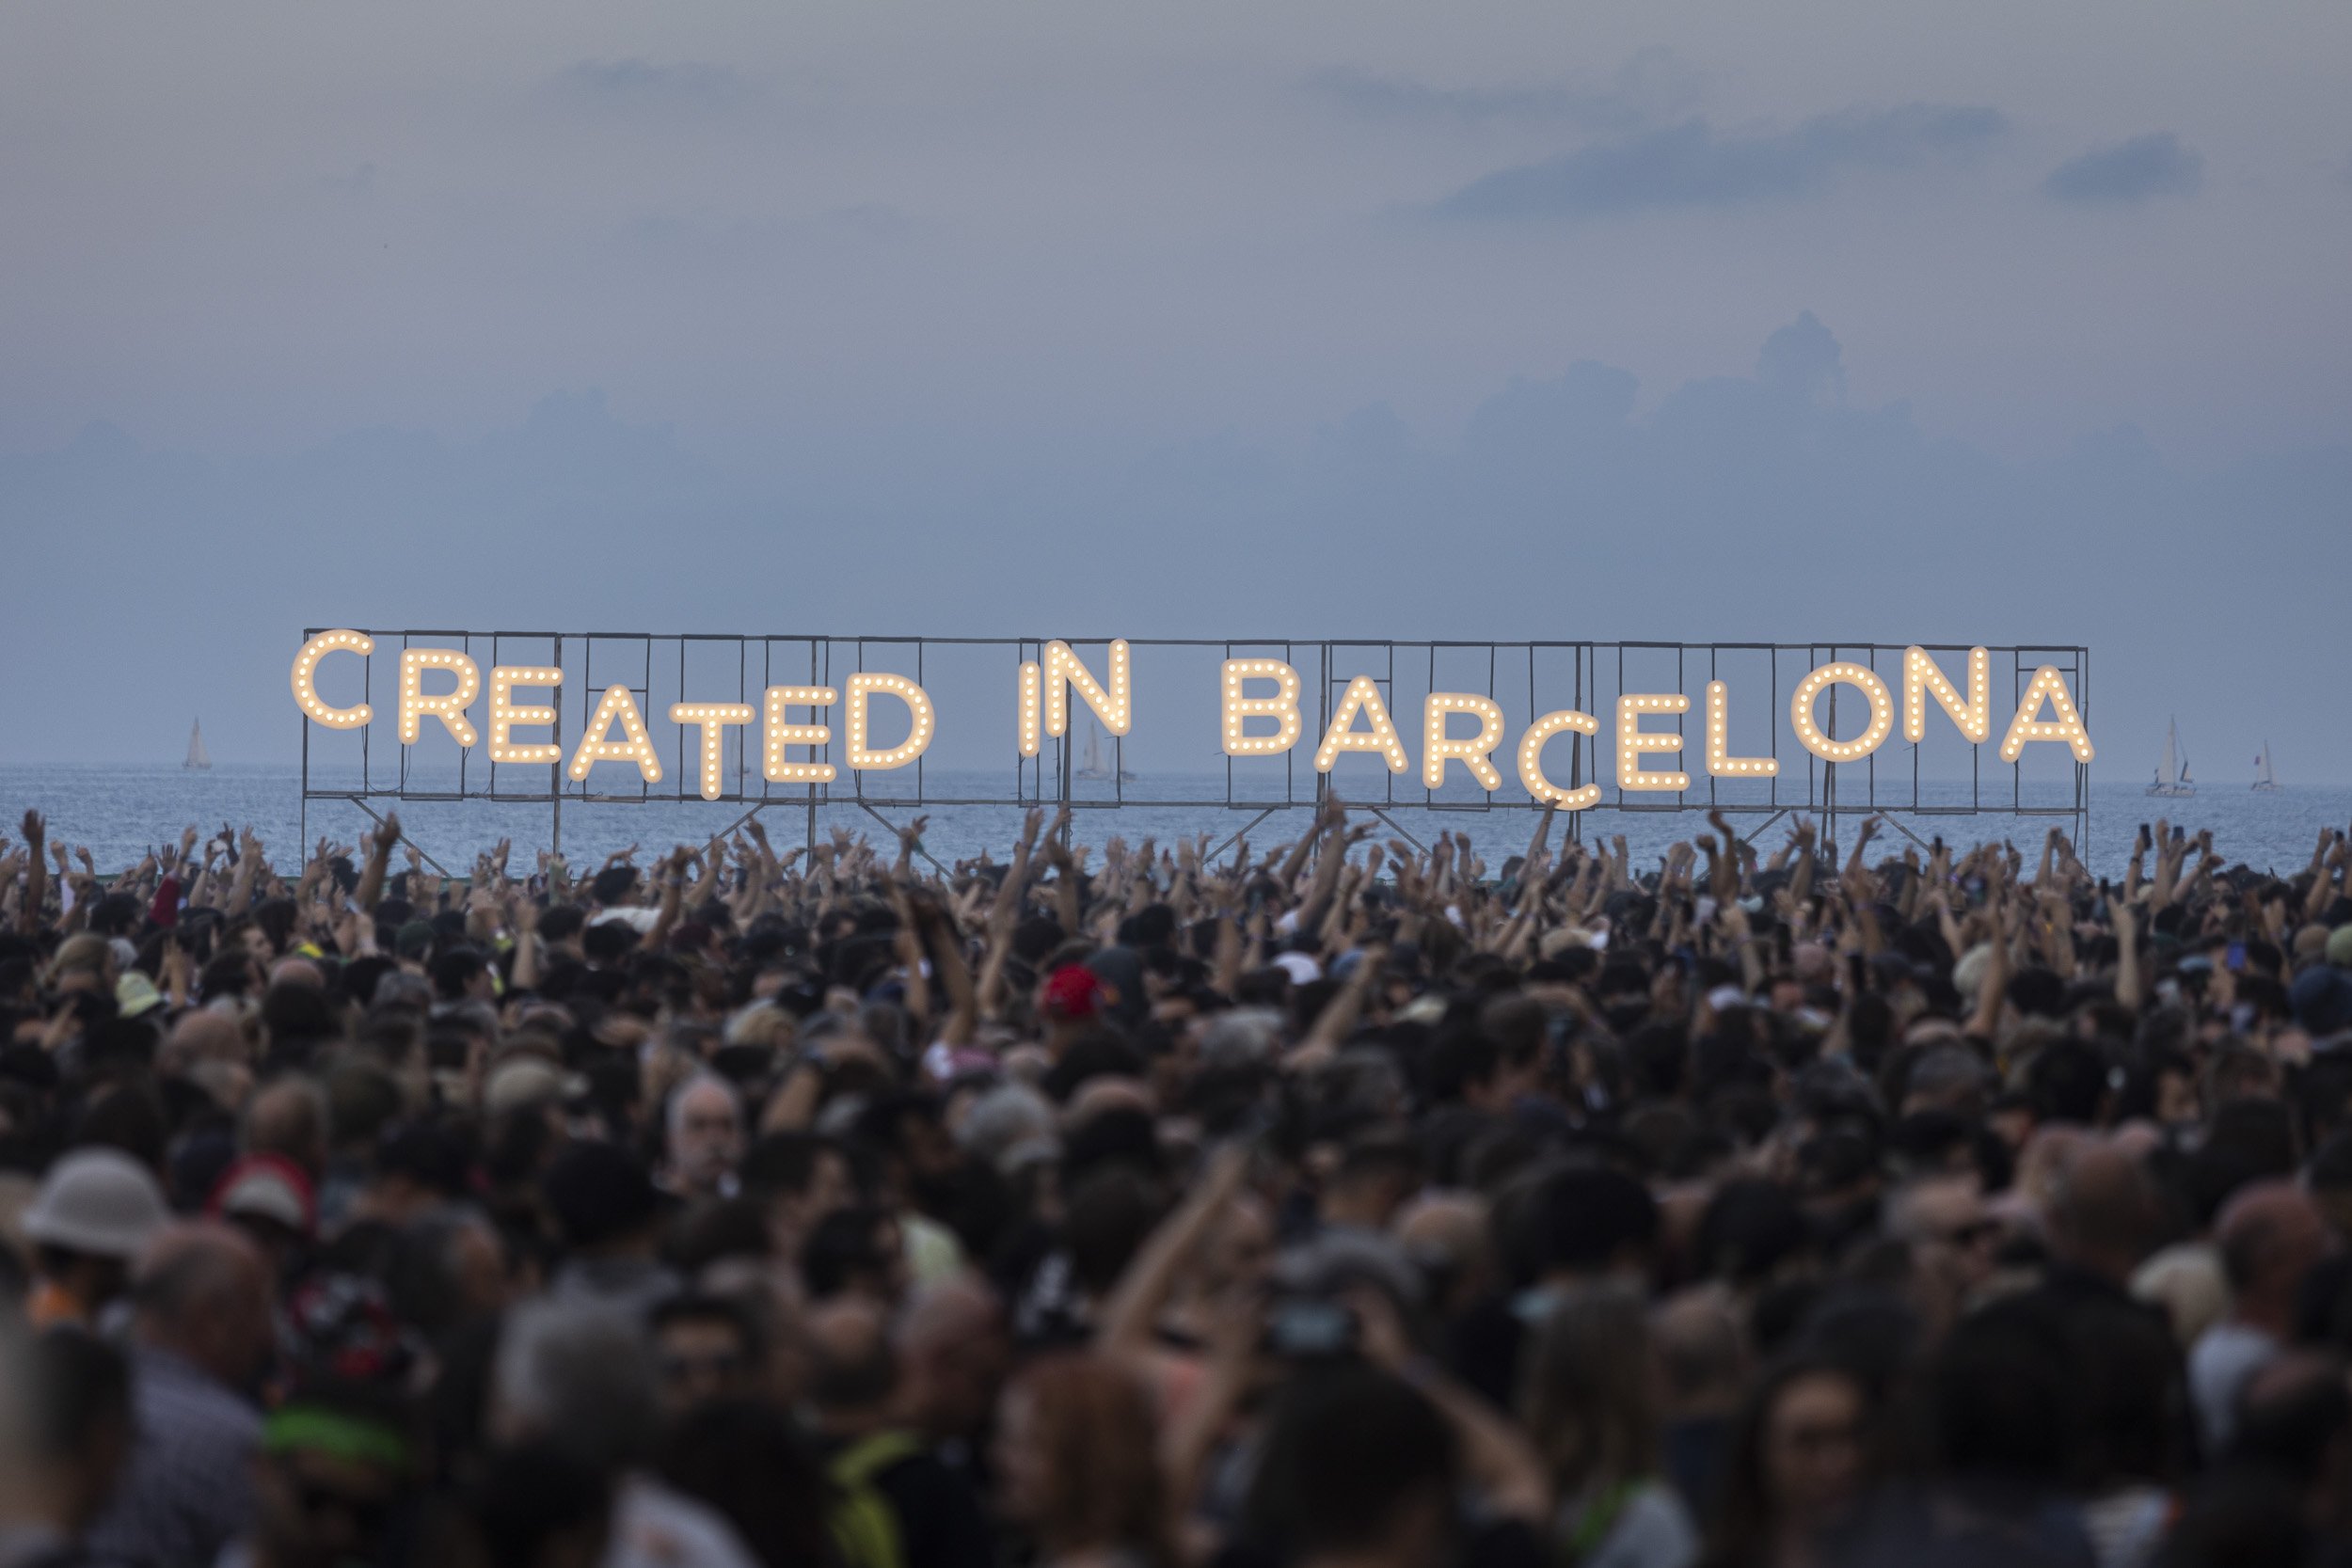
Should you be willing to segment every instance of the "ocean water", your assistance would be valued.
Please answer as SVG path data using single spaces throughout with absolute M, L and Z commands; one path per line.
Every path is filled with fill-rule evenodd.
M 88 848 L 102 872 L 121 869 L 193 823 L 207 834 L 250 825 L 283 866 L 304 832 L 352 846 L 372 820 L 348 799 L 310 799 L 306 804 L 297 769 L 225 766 L 201 773 L 173 768 L 0 765 L 0 831 L 13 845 L 24 808 L 40 809 L 54 837 Z M 2320 829 L 2352 827 L 2352 786 L 2291 786 L 2272 794 L 2213 784 L 2190 799 L 2148 799 L 2141 784 L 2093 780 L 2085 860 L 2101 875 L 2121 875 L 2139 823 L 2159 819 L 2214 831 L 2217 847 L 2233 861 L 2288 873 L 2307 863 Z M 1257 852 L 1295 838 L 1310 820 L 1304 808 L 1279 812 L 1251 827 L 1256 809 L 1226 806 L 1224 775 L 1151 775 L 1123 784 L 1125 796 L 1162 803 L 1111 807 L 1107 783 L 1080 784 L 1074 832 L 1082 843 L 1156 838 L 1162 845 L 1206 832 L 1215 846 L 1245 828 Z M 573 865 L 595 864 L 613 849 L 641 845 L 640 864 L 677 843 L 699 843 L 742 817 L 746 803 L 675 798 L 674 783 L 646 801 L 563 804 L 560 846 Z M 545 801 L 373 800 L 374 810 L 397 810 L 409 838 L 439 863 L 459 874 L 501 837 L 513 840 L 516 865 L 527 867 L 556 837 L 555 814 Z M 1485 797 L 1455 787 L 1433 809 L 1399 784 L 1398 805 L 1383 807 L 1393 828 L 1425 844 L 1440 832 L 1466 832 L 1491 868 L 1524 848 L 1536 818 L 1524 809 L 1482 809 Z M 874 794 L 867 807 L 838 794 L 810 811 L 804 797 L 776 798 L 760 816 L 779 849 L 839 825 L 889 843 L 883 820 L 906 821 L 917 808 Z M 929 805 L 924 848 L 946 863 L 987 849 L 1001 860 L 1020 831 L 1021 808 L 1002 805 Z M 1639 866 L 1706 829 L 1703 813 L 1613 809 L 1613 801 L 1579 818 L 1579 835 L 1589 844 L 1624 834 Z M 1885 814 L 1917 835 L 1963 845 L 2006 837 L 2032 856 L 2053 823 L 2073 832 L 2072 818 L 2006 815 L 1952 816 L 1931 809 Z M 931 797 L 1002 797 L 1014 788 L 1010 773 L 930 769 L 923 784 Z M 1917 803 L 1945 812 L 1972 799 L 1968 784 L 1918 784 Z M 1740 815 L 1733 824 L 1768 848 L 1783 842 L 1789 820 Z M 1864 813 L 1860 780 L 1842 784 L 1838 835 L 1849 842 Z M 2056 781 L 2041 781 L 2026 802 L 2062 806 L 2072 791 Z M 1250 784 L 1258 800 L 1282 798 L 1279 769 Z M 1290 772 L 1291 788 L 1310 799 L 1311 774 L 1302 764 Z M 1997 793 L 1989 779 L 1978 798 L 1988 806 L 2009 799 L 2005 771 Z M 913 775 L 868 775 L 878 786 Z M 1889 827 L 1883 840 L 1900 846 L 1903 833 Z

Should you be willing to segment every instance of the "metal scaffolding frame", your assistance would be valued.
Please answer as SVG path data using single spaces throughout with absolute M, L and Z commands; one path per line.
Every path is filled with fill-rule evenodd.
M 1451 671 L 1485 655 L 1485 696 L 1500 703 L 1505 661 L 1526 661 L 1525 723 L 1554 708 L 1570 707 L 1600 718 L 1601 735 L 1560 734 L 1568 753 L 1565 787 L 1601 781 L 1597 744 L 1608 735 L 1615 696 L 1627 692 L 1627 657 L 1674 658 L 1677 693 L 1700 657 L 1711 681 L 1726 655 L 1761 656 L 1767 662 L 1775 711 L 1785 707 L 1797 682 L 1820 665 L 1841 660 L 1868 666 L 1901 702 L 1901 662 L 1908 644 L 1847 641 L 1805 643 L 1245 638 L 1126 640 L 1131 649 L 1219 650 L 1222 657 L 1279 657 L 1300 673 L 1302 736 L 1280 756 L 1279 792 L 1259 787 L 1226 756 L 1223 799 L 1160 799 L 1128 794 L 1122 736 L 1111 736 L 1107 796 L 1073 791 L 1077 723 L 1013 764 L 1008 793 L 931 793 L 921 756 L 912 763 L 913 791 L 868 792 L 866 773 L 844 768 L 832 784 L 772 784 L 756 765 L 757 748 L 739 744 L 716 806 L 736 806 L 739 822 L 772 807 L 802 807 L 812 845 L 820 806 L 914 809 L 941 806 L 1207 809 L 1257 814 L 1248 827 L 1276 812 L 1320 805 L 1331 780 L 1312 768 L 1309 723 L 1319 737 L 1352 676 L 1370 673 L 1393 715 L 1401 653 L 1424 655 L 1425 690 L 1436 690 L 1441 656 Z M 992 650 L 1010 657 L 1008 689 L 1020 663 L 1041 659 L 1045 638 L 493 631 L 412 628 L 367 632 L 376 648 L 363 657 L 363 702 L 376 704 L 375 659 L 389 655 L 395 698 L 399 652 L 413 646 L 453 647 L 495 667 L 509 643 L 547 647 L 576 702 L 557 701 L 550 741 L 566 749 L 566 709 L 583 731 L 602 691 L 595 672 L 618 668 L 648 723 L 666 719 L 670 701 L 727 701 L 707 679 L 687 693 L 689 649 L 734 647 L 735 701 L 757 707 L 767 687 L 780 683 L 839 687 L 834 676 L 864 669 L 868 648 L 913 649 L 913 679 L 920 686 L 930 649 Z M 2062 800 L 2027 801 L 2022 764 L 1994 764 L 2010 774 L 2006 790 L 1972 745 L 1966 801 L 1931 803 L 1921 794 L 1920 748 L 1894 736 L 1860 763 L 1835 764 L 1817 757 L 1772 723 L 1771 755 L 1783 766 L 1758 800 L 1723 794 L 1718 780 L 1693 768 L 1691 789 L 1668 795 L 1609 789 L 1597 810 L 1667 814 L 1708 810 L 1771 818 L 1794 811 L 1823 816 L 1833 835 L 1838 815 L 1880 815 L 1903 831 L 1899 816 L 2005 816 L 2071 819 L 2077 844 L 2088 836 L 2090 765 L 2071 760 L 2072 787 Z M 704 800 L 687 758 L 688 727 L 678 726 L 666 784 L 616 788 L 568 779 L 563 764 L 502 766 L 461 749 L 453 789 L 411 777 L 409 748 L 398 745 L 389 777 L 379 777 L 368 725 L 359 730 L 358 784 L 313 779 L 310 721 L 301 721 L 303 840 L 310 800 L 486 800 L 548 804 L 559 847 L 564 804 Z M 1985 645 L 1994 661 L 1994 706 L 2000 713 L 1998 673 L 2007 661 L 2010 712 L 2039 665 L 2058 667 L 2087 723 L 2090 708 L 2090 648 L 2064 644 Z M 1521 789 L 1442 797 L 1387 772 L 1379 794 L 1347 791 L 1349 804 L 1382 816 L 1400 809 L 1446 812 L 1541 811 Z M 1836 735 L 1838 687 L 1825 690 L 1825 733 Z M 1972 644 L 1917 644 L 1937 657 L 1967 656 Z M 1112 638 L 1059 638 L 1075 650 L 1105 648 Z M 837 761 L 838 737 L 809 759 Z M 1303 780 L 1298 747 L 1311 748 Z M 1447 689 L 1471 690 L 1450 675 Z

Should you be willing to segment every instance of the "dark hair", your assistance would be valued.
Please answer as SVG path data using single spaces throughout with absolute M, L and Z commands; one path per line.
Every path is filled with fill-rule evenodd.
M 850 1288 L 858 1275 L 886 1271 L 890 1262 L 879 1235 L 891 1217 L 883 1209 L 859 1205 L 837 1210 L 819 1220 L 803 1244 L 800 1260 L 805 1285 L 812 1298 L 822 1300 L 841 1293 Z
M 718 1323 L 733 1332 L 743 1348 L 746 1361 L 756 1362 L 765 1354 L 764 1338 L 757 1318 L 741 1303 L 727 1296 L 692 1292 L 667 1297 L 653 1307 L 647 1321 L 654 1334 L 673 1324 L 689 1323 Z
M 1708 1531 L 1709 1544 L 1704 1560 L 1718 1565 L 1762 1560 L 1764 1544 L 1775 1539 L 1774 1503 L 1765 1473 L 1767 1441 L 1774 1411 L 1781 1398 L 1797 1384 L 1818 1377 L 1839 1378 L 1850 1385 L 1863 1407 L 1866 1422 L 1873 1418 L 1871 1382 L 1837 1354 L 1820 1350 L 1792 1354 L 1770 1365 L 1748 1390 L 1726 1436 L 1719 1491 Z
M 1393 1533 L 1403 1509 L 1419 1502 L 1450 1509 L 1461 1465 L 1453 1432 L 1429 1398 L 1397 1377 L 1359 1366 L 1345 1366 L 1300 1376 L 1284 1390 L 1273 1413 L 1258 1471 L 1245 1508 L 1246 1529 L 1253 1544 L 1293 1561 L 1322 1552 L 1361 1549 Z
M 612 1507 L 612 1484 L 603 1471 L 551 1443 L 535 1443 L 494 1453 L 465 1497 L 464 1514 L 487 1560 L 501 1564 L 532 1564 L 556 1535 L 604 1528 Z
M 762 1134 L 750 1145 L 739 1165 L 738 1177 L 743 1191 L 755 1196 L 805 1196 L 813 1186 L 822 1161 L 828 1157 L 844 1158 L 839 1143 L 821 1134 L 803 1132 L 778 1132 Z
M 829 1568 L 834 1560 L 830 1528 L 833 1494 L 823 1468 L 784 1413 L 755 1402 L 729 1400 L 702 1404 L 682 1417 L 663 1446 L 658 1466 L 664 1480 L 676 1490 L 706 1504 L 723 1515 L 763 1568 Z

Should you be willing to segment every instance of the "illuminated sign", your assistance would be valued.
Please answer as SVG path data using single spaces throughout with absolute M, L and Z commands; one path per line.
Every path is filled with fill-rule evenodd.
M 645 786 L 666 777 L 646 714 L 659 713 L 677 731 L 678 784 L 709 800 L 748 798 L 742 776 L 810 789 L 918 764 L 939 732 L 941 713 L 931 690 L 903 671 L 830 667 L 836 649 L 866 650 L 866 640 L 630 638 L 647 647 L 641 685 L 578 671 L 581 722 L 568 744 L 561 736 L 566 641 L 579 648 L 599 639 L 542 634 L 398 634 L 336 628 L 310 634 L 292 661 L 291 689 L 307 727 L 347 732 L 373 726 L 377 710 L 366 700 L 337 705 L 321 696 L 321 683 L 367 695 L 379 640 L 399 637 L 393 733 L 401 748 L 452 742 L 467 754 L 481 744 L 494 767 L 558 769 L 586 797 L 614 770 Z M 1908 646 L 1838 650 L 1762 688 L 1712 676 L 1717 655 L 1799 652 L 1794 646 L 1756 644 L 1415 644 L 1431 652 L 1417 729 L 1421 784 L 1433 794 L 1466 780 L 1489 796 L 1509 790 L 1495 753 L 1511 755 L 1525 801 L 1582 811 L 1601 802 L 1599 757 L 1584 767 L 1582 748 L 1613 718 L 1613 778 L 1621 799 L 1690 793 L 1696 762 L 1706 784 L 1778 781 L 1781 756 L 1732 753 L 1733 722 L 1746 701 L 1768 712 L 1788 678 L 1787 735 L 1804 754 L 1844 768 L 1868 761 L 1900 730 L 1913 748 L 1926 740 L 1937 713 L 1969 749 L 1990 745 L 1995 726 L 1992 649 Z M 1320 642 L 1312 687 L 1293 659 L 1227 652 L 1206 679 L 1216 720 L 1197 734 L 1202 750 L 1254 763 L 1285 758 L 1307 744 L 1312 707 L 1312 769 L 1327 776 L 1351 753 L 1364 753 L 1392 777 L 1411 774 L 1414 761 L 1393 711 L 1402 692 L 1393 644 Z M 1004 640 L 1019 658 L 1003 675 L 1000 716 L 1017 759 L 1038 759 L 1049 736 L 1068 746 L 1080 706 L 1113 738 L 1152 733 L 1154 688 L 1137 670 L 1137 648 L 1216 649 L 1216 643 L 1113 640 Z M 2087 680 L 2087 651 L 2007 649 L 2017 692 L 1996 754 L 2013 766 L 2034 743 L 2061 747 L 2080 766 L 2095 754 L 2070 673 Z M 1628 649 L 1708 654 L 1697 746 L 1685 750 L 1693 697 L 1680 689 L 1627 689 L 1622 674 Z M 749 649 L 787 641 L 824 649 L 824 679 L 753 681 Z M 691 690 L 686 649 L 697 641 L 737 647 L 736 690 Z M 1538 705 L 1537 651 L 1574 651 L 1573 705 Z M 1495 689 L 1499 649 L 1527 651 L 1526 721 L 1515 726 Z M 1489 690 L 1452 689 L 1438 679 L 1438 649 L 1486 649 Z M 654 701 L 652 643 L 678 644 L 675 701 Z M 1839 739 L 1821 717 L 1842 688 L 1867 719 Z M 501 641 L 548 642 L 554 657 L 527 665 L 496 663 Z M 1563 737 L 1579 760 L 1566 784 L 1546 770 L 1546 747 Z M 1621 678 L 1605 703 L 1598 675 L 1601 650 L 1616 650 Z M 1352 650 L 1388 650 L 1384 669 L 1346 667 Z M 1899 664 L 1900 701 L 1874 664 Z M 733 788 L 728 768 L 728 734 L 739 731 Z M 474 647 L 483 641 L 492 645 L 486 682 Z

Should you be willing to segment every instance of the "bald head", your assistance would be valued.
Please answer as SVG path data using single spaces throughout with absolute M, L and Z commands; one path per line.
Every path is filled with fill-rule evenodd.
M 270 969 L 268 978 L 272 988 L 282 985 L 321 991 L 325 990 L 325 976 L 319 966 L 309 958 L 296 956 L 280 958 Z
M 235 1228 L 213 1222 L 172 1227 L 158 1236 L 142 1258 L 133 1278 L 138 1336 L 144 1342 L 175 1353 L 228 1385 L 242 1386 L 258 1370 L 270 1343 L 270 1277 L 267 1264 L 255 1245 Z
M 2068 1262 L 2122 1285 L 2155 1243 L 2161 1220 L 2160 1195 L 2143 1164 L 2118 1146 L 2101 1140 L 2083 1148 L 2063 1163 L 2050 1184 L 2047 1215 L 2053 1249 Z
M 2225 1271 L 2235 1298 L 2233 1316 L 2280 1334 L 2291 1324 L 2296 1292 L 2305 1274 L 2328 1252 L 2330 1237 L 2323 1215 L 2310 1195 L 2289 1181 L 2256 1182 L 2239 1191 L 2222 1210 L 2216 1228 Z
M 898 1339 L 901 1351 L 910 1360 L 942 1353 L 950 1354 L 976 1338 L 1000 1330 L 1004 1315 L 995 1292 L 980 1279 L 971 1275 L 955 1275 L 925 1290 L 915 1296 L 898 1323 Z
M 159 1068 L 166 1072 L 184 1072 L 202 1060 L 244 1064 L 250 1055 L 244 1027 L 237 1020 L 226 1014 L 206 1008 L 186 1013 L 175 1023 L 160 1055 Z

